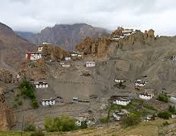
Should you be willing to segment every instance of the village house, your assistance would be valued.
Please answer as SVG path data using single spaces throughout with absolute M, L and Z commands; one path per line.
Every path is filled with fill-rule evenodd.
M 139 93 L 139 98 L 144 100 L 148 100 L 153 99 L 151 98 L 155 95 L 147 93 L 146 93 L 141 93 L 140 95 Z
M 78 58 L 81 58 L 83 56 L 80 54 L 78 54 Z
M 28 52 L 30 53 L 26 53 L 26 59 L 30 60 L 34 60 L 32 61 L 37 60 L 42 58 L 42 54 L 40 53 L 32 52 Z
M 42 88 L 40 89 L 47 88 L 48 88 L 48 83 L 40 81 L 41 82 L 34 82 L 35 87 L 38 88 Z
M 171 59 L 169 60 L 176 61 L 176 56 L 174 55 L 169 58 Z
M 78 55 L 79 54 L 75 52 L 71 52 L 70 56 L 71 54 L 71 57 L 77 57 Z
M 84 99 L 80 99 L 77 97 L 73 97 L 72 100 L 73 103 L 79 103 L 77 102 L 82 103 L 89 103 L 91 101 Z
M 149 121 L 155 120 L 155 115 L 148 114 L 150 115 L 146 115 L 144 118 L 144 121 L 148 122 Z
M 130 113 L 126 110 L 124 109 L 119 110 L 121 111 L 117 111 L 113 112 L 112 116 L 115 120 L 116 121 L 122 120 L 120 119 L 128 114 Z
M 109 99 L 111 100 L 113 104 L 115 104 L 123 106 L 126 106 L 132 101 L 128 98 L 130 97 L 124 96 L 113 96 Z
M 93 61 L 87 61 L 86 63 L 86 67 L 95 67 L 95 62 Z
M 73 97 L 72 100 L 72 102 L 78 102 L 79 98 L 78 100 L 78 97 Z
M 52 98 L 48 99 L 42 99 L 42 106 L 51 106 L 56 104 L 56 100 Z
M 122 39 L 126 36 L 120 36 L 120 39 Z
M 52 43 L 44 42 L 41 44 L 46 45 L 50 44 Z
M 140 80 L 142 79 L 137 79 L 135 82 L 135 87 L 144 87 L 146 85 L 146 81 Z
M 175 104 L 176 104 L 176 96 L 171 96 L 169 99 L 169 101 Z
M 120 116 L 114 112 L 112 115 L 115 120 L 118 121 L 121 119 L 121 116 Z
M 132 34 L 133 33 L 133 29 L 126 29 L 122 30 L 122 33 L 123 35 L 128 34 Z
M 112 40 L 117 41 L 121 40 L 120 39 L 120 37 L 113 37 Z
M 43 46 L 38 46 L 38 52 L 42 52 L 43 48 Z
M 93 125 L 95 125 L 95 119 L 93 119 L 95 118 L 91 119 L 88 117 L 77 117 L 75 118 L 76 120 L 75 125 L 79 127 L 81 127 L 82 123 L 86 123 L 87 125 L 87 127 L 89 127 Z
M 46 99 L 42 99 L 41 103 L 43 107 L 44 106 L 52 106 L 56 104 L 57 103 L 63 103 L 64 102 L 62 97 L 59 96 L 55 98 Z
M 71 57 L 65 57 L 65 59 L 64 57 L 65 61 L 70 61 L 71 59 Z
M 61 62 L 60 65 L 64 68 L 69 68 L 71 65 L 67 63 Z
M 117 79 L 113 80 L 117 83 L 124 83 L 125 81 L 126 80 Z
M 76 120 L 75 125 L 79 127 L 81 127 L 81 126 L 83 122 L 87 122 L 87 118 L 83 117 L 77 117 Z

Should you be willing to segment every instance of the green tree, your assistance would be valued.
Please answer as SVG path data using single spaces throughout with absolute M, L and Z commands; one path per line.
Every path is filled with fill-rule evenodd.
M 34 93 L 35 91 L 35 89 L 31 83 L 25 79 L 20 83 L 19 88 L 21 90 L 21 94 L 26 96 L 30 98 L 31 99 L 35 99 L 36 98 Z
M 35 93 L 35 89 L 33 85 L 28 81 L 26 79 L 22 79 L 24 80 L 20 83 L 19 88 L 21 92 L 22 95 L 29 98 L 30 100 L 31 98 L 31 106 L 34 108 L 38 108 L 39 107 L 38 103 L 36 99 Z

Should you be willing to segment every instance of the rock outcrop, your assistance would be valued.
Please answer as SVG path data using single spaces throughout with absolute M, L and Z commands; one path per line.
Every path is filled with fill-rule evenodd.
M 78 52 L 83 52 L 85 56 L 86 55 L 91 55 L 99 57 L 102 57 L 106 55 L 108 47 L 109 46 L 111 42 L 108 38 L 104 37 L 95 39 L 90 39 L 92 38 L 88 37 L 84 39 L 81 43 L 76 46 L 76 50 L 80 51 Z
M 44 47 L 43 45 L 42 56 L 44 60 L 49 60 L 58 61 L 64 59 L 64 57 L 69 56 L 69 52 L 68 52 L 61 48 L 56 46 L 50 45 L 45 45 Z
M 20 70 L 20 75 L 21 75 L 31 80 L 42 80 L 46 79 L 48 75 L 48 71 L 46 63 L 48 62 L 55 61 L 60 61 L 64 59 L 65 57 L 70 56 L 70 53 L 59 47 L 53 45 L 47 44 L 49 45 L 40 45 L 44 47 L 43 48 L 41 53 L 42 55 L 42 59 L 36 60 L 38 61 L 33 61 L 27 60 L 22 63 Z
M 127 29 L 121 28 L 123 27 L 118 27 L 118 29 L 113 32 L 112 33 L 110 37 L 109 36 L 100 38 L 92 39 L 94 38 L 87 37 L 79 44 L 76 46 L 76 50 L 77 50 L 84 53 L 84 55 L 91 55 L 99 57 L 103 57 L 107 55 L 108 50 L 111 44 L 115 42 L 115 45 L 113 45 L 118 47 L 116 48 L 126 49 L 143 48 L 144 46 L 145 45 L 149 43 L 153 40 L 155 39 L 154 30 L 152 29 L 149 30 L 144 32 L 144 33 L 139 30 Z

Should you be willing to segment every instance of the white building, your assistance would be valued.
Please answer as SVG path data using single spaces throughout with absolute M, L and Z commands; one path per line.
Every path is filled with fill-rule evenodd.
M 43 48 L 43 46 L 38 46 L 38 52 L 42 52 Z
M 26 53 L 25 57 L 27 58 L 25 59 L 32 60 L 37 60 L 42 58 L 42 54 L 41 53 L 29 52 L 30 53 Z
M 66 63 L 60 65 L 65 68 L 68 68 L 72 65 L 68 64 L 64 64 Z
M 113 80 L 117 83 L 124 83 L 125 81 L 126 80 L 117 79 Z
M 169 58 L 173 61 L 176 61 L 176 56 L 174 55 Z
M 135 87 L 144 87 L 146 84 L 146 82 L 141 80 L 142 79 L 137 79 L 135 82 Z
M 81 58 L 83 56 L 80 54 L 78 54 L 78 58 Z
M 112 114 L 112 115 L 115 120 L 118 121 L 121 119 L 121 116 L 120 116 L 115 113 Z
M 77 97 L 73 97 L 72 100 L 72 102 L 78 102 L 79 100 L 79 98 Z
M 86 63 L 86 67 L 95 67 L 95 62 L 93 61 L 87 61 Z
M 121 40 L 120 39 L 120 37 L 113 37 L 112 40 L 117 41 Z
M 50 44 L 52 43 L 44 42 L 41 44 L 46 45 Z
M 139 98 L 144 100 L 148 100 L 153 99 L 151 98 L 155 95 L 146 93 L 141 93 L 140 95 L 139 93 Z
M 131 34 L 133 31 L 133 29 L 125 29 L 121 31 L 123 32 L 121 33 L 126 34 Z
M 35 82 L 34 84 L 36 88 L 40 88 L 43 89 L 44 88 L 48 88 L 48 83 L 44 82 Z
M 171 96 L 169 99 L 169 101 L 175 104 L 176 104 L 176 97 L 175 96 Z
M 82 125 L 82 122 L 85 122 L 87 119 L 84 117 L 77 117 L 76 120 L 75 125 L 79 127 Z
M 76 53 L 71 53 L 71 57 L 77 57 L 79 55 Z
M 67 61 L 71 60 L 71 57 L 65 57 L 65 61 Z
M 51 99 L 42 99 L 42 106 L 51 106 L 56 104 L 56 103 L 55 99 L 49 98 Z
M 128 33 L 126 34 L 122 34 L 125 36 L 130 36 L 132 34 Z
M 115 104 L 123 106 L 127 106 L 131 101 L 131 100 L 126 98 L 120 97 L 115 100 L 113 100 L 113 104 Z

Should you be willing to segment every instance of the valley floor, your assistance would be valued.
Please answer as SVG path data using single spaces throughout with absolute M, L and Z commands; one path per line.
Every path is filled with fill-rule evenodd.
M 168 120 L 164 120 L 158 119 L 158 120 L 146 122 L 142 122 L 142 123 L 136 126 L 127 128 L 122 128 L 117 124 L 106 124 L 100 127 L 92 128 L 81 130 L 69 132 L 63 133 L 46 133 L 46 136 L 165 136 L 176 135 L 176 119 Z M 19 132 L 0 132 L 0 136 L 21 136 L 21 133 Z M 22 132 L 22 136 L 30 136 L 30 133 L 25 133 L 27 132 L 23 133 Z M 167 121 L 170 124 L 166 126 L 163 126 L 163 123 Z

